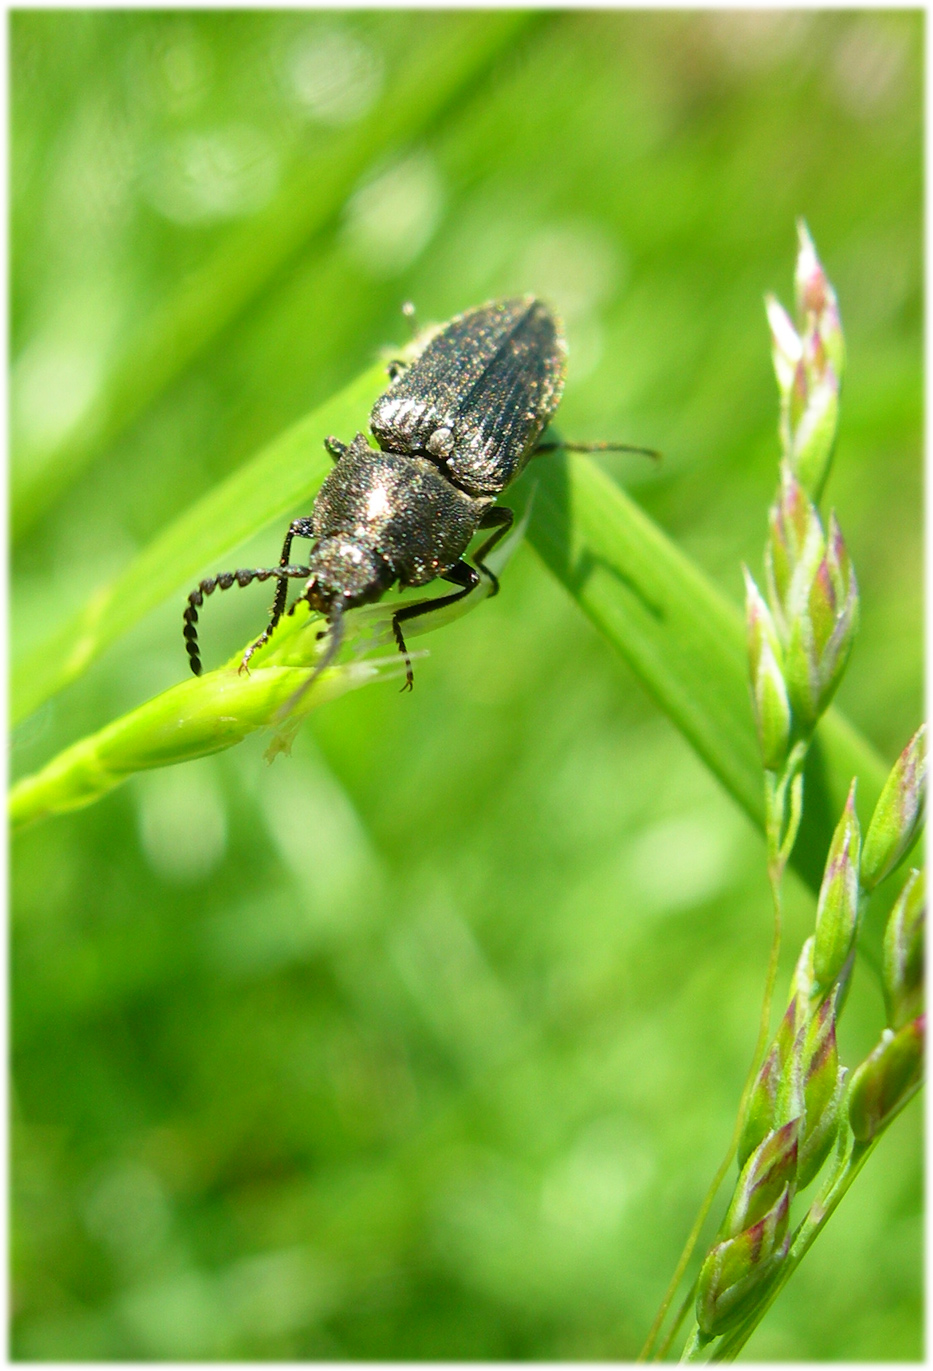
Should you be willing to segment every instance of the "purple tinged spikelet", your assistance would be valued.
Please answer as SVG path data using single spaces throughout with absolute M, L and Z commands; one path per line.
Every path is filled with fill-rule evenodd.
M 835 516 L 831 515 L 828 541 L 807 585 L 796 584 L 797 594 L 789 606 L 789 638 L 785 655 L 785 671 L 792 708 L 804 725 L 812 727 L 827 707 L 843 675 L 858 626 L 859 610 L 858 589 L 852 564 Z
M 925 1025 L 925 1015 L 919 1015 L 895 1032 L 886 1028 L 877 1046 L 853 1074 L 848 1093 L 849 1120 L 855 1140 L 866 1144 L 880 1132 L 896 1108 L 921 1080 L 923 1068 Z
M 799 246 L 795 272 L 796 324 L 773 296 L 766 297 L 766 310 L 772 338 L 772 356 L 781 399 L 780 432 L 783 455 L 809 494 L 817 500 L 828 474 L 838 424 L 839 394 L 845 363 L 845 348 L 836 295 L 818 258 L 805 223 L 798 222 Z
M 924 984 L 925 898 L 925 873 L 914 869 L 910 873 L 888 919 L 883 946 L 883 978 L 889 1026 L 897 1030 L 920 1012 L 923 1006 Z
M 827 292 L 831 289 L 819 259 L 805 222 L 801 219 L 797 224 L 799 247 L 795 267 L 795 299 L 799 318 L 804 320 L 811 316 L 818 319 L 822 314 L 827 302 Z
M 818 988 L 815 983 L 813 969 L 813 955 L 814 939 L 812 935 L 804 942 L 793 974 L 790 993 L 803 1007 L 803 1012 L 798 1011 L 796 1023 L 798 1028 L 806 1020 L 810 1001 L 818 994 Z
M 814 975 L 820 987 L 827 991 L 840 975 L 854 942 L 858 920 L 860 831 L 855 805 L 856 780 L 853 779 L 844 811 L 832 838 L 818 901 L 813 959 Z
M 723 1333 L 736 1324 L 760 1298 L 764 1286 L 786 1255 L 789 1244 L 788 1223 L 792 1187 L 785 1185 L 772 1207 L 753 1225 L 736 1235 L 715 1244 L 707 1255 L 699 1274 L 696 1313 L 699 1329 L 708 1337 Z
M 791 459 L 796 475 L 807 490 L 817 496 L 825 483 L 834 446 L 839 414 L 839 383 L 831 364 L 827 361 L 820 372 L 810 380 L 805 381 L 799 414 L 793 422 L 793 441 Z M 822 356 L 822 347 L 816 350 Z
M 782 669 L 782 651 L 771 615 L 765 602 L 747 569 L 743 567 L 746 586 L 746 614 L 748 641 L 750 682 L 753 706 L 764 768 L 778 772 L 783 765 L 787 755 L 791 716 Z
M 770 511 L 770 534 L 766 551 L 766 571 L 769 600 L 778 637 L 784 650 L 783 673 L 792 712 L 800 727 L 810 731 L 827 706 L 842 677 L 858 625 L 858 588 L 851 560 L 835 515 L 830 516 L 828 538 L 824 534 L 818 513 L 787 464 L 783 464 L 780 492 Z
M 766 313 L 772 339 L 772 355 L 776 378 L 782 399 L 789 394 L 794 383 L 797 368 L 802 359 L 803 349 L 800 337 L 790 317 L 774 295 L 769 294 L 765 298 Z
M 872 890 L 895 868 L 912 844 L 924 818 L 927 773 L 926 728 L 924 723 L 912 737 L 892 769 L 876 806 L 866 835 L 861 864 L 861 883 L 867 891 Z
M 844 1069 L 840 1067 L 836 1037 L 836 994 L 825 999 L 812 1019 L 799 1033 L 794 1055 L 801 1064 L 804 1113 L 804 1122 L 799 1144 L 797 1183 L 802 1190 L 820 1169 L 835 1140 L 839 1119 L 839 1110 L 845 1075 Z
M 728 1238 L 757 1223 L 772 1206 L 785 1187 L 793 1188 L 796 1182 L 799 1138 L 802 1121 L 796 1117 L 778 1129 L 773 1129 L 755 1149 L 744 1164 L 723 1224 L 723 1231 Z
M 825 553 L 817 572 L 809 599 L 814 628 L 814 644 L 819 662 L 820 713 L 825 708 L 843 673 L 858 625 L 859 597 L 854 568 L 834 512 L 831 512 Z
M 749 1157 L 776 1126 L 778 1115 L 778 1088 L 788 1060 L 797 1029 L 798 997 L 794 994 L 763 1061 L 747 1101 L 740 1140 L 737 1149 L 737 1159 L 740 1169 L 744 1167 Z
M 817 340 L 826 363 L 832 366 L 840 381 L 845 367 L 845 348 L 837 297 L 820 261 L 805 222 L 801 219 L 798 223 L 799 248 L 795 271 L 795 299 L 802 330 L 809 338 Z
M 783 461 L 778 494 L 769 511 L 769 535 L 765 555 L 766 582 L 769 601 L 780 642 L 786 647 L 790 638 L 791 626 L 806 604 L 811 583 L 825 551 L 823 531 L 817 512 L 788 464 Z

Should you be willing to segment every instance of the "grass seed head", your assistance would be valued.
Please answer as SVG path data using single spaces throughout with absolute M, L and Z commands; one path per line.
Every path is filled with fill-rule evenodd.
M 696 1317 L 701 1332 L 707 1337 L 719 1335 L 735 1325 L 752 1309 L 787 1252 L 789 1237 L 787 1230 L 791 1194 L 789 1186 L 785 1186 L 772 1207 L 758 1222 L 736 1235 L 714 1245 L 705 1259 L 698 1278 Z
M 866 836 L 862 854 L 860 880 L 867 892 L 874 889 L 897 865 L 913 843 L 924 817 L 927 761 L 926 750 L 926 725 L 922 724 L 913 736 L 893 767 L 876 806 Z
M 910 873 L 888 919 L 883 948 L 883 979 L 890 1027 L 897 1030 L 922 1010 L 923 1002 L 925 921 L 925 873 L 913 869 Z
M 919 1082 L 922 1076 L 925 1032 L 925 1015 L 919 1015 L 896 1032 L 886 1028 L 877 1046 L 853 1074 L 848 1095 L 849 1120 L 855 1140 L 866 1144 L 879 1133 L 897 1107 Z
M 853 945 L 858 921 L 860 830 L 855 807 L 856 780 L 852 781 L 846 805 L 831 842 L 818 901 L 814 947 L 814 975 L 821 989 L 829 990 L 841 973 Z

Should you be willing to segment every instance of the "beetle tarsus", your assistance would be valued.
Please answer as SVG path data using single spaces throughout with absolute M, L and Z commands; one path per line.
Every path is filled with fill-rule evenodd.
M 408 653 L 404 637 L 398 619 L 398 615 L 394 615 L 392 621 L 392 628 L 399 651 L 404 656 L 406 671 L 406 679 L 399 693 L 412 692 L 414 681 L 411 660 Z

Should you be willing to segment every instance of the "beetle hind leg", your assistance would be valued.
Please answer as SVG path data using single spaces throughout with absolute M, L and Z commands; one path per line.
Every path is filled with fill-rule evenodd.
M 401 691 L 413 690 L 413 675 L 411 662 L 401 627 L 402 622 L 418 618 L 459 601 L 477 587 L 480 579 L 476 571 L 461 559 L 443 575 L 442 579 L 461 587 L 456 592 L 427 601 L 402 607 L 392 615 L 392 628 L 400 653 L 405 657 L 406 671 L 406 680 Z
M 484 560 L 510 529 L 514 521 L 514 513 L 510 508 L 494 505 L 485 511 L 479 522 L 478 529 L 494 529 L 493 533 L 481 546 L 473 556 L 473 562 L 492 583 L 490 598 L 499 592 L 499 579 L 485 564 Z
M 658 450 L 642 446 L 610 441 L 600 441 L 584 443 L 549 439 L 535 445 L 531 455 L 535 456 L 560 450 L 583 453 L 623 452 L 646 456 L 656 461 L 660 460 L 662 455 Z

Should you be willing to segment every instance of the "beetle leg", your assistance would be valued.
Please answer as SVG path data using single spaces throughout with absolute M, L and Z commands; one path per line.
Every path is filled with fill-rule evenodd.
M 474 564 L 488 577 L 492 584 L 491 597 L 499 592 L 499 582 L 497 577 L 484 563 L 485 558 L 512 526 L 514 519 L 514 512 L 506 507 L 494 505 L 485 511 L 478 524 L 478 530 L 491 528 L 495 530 L 477 551 L 473 557 Z
M 398 648 L 405 658 L 406 668 L 406 680 L 401 691 L 413 690 L 413 674 L 411 664 L 401 627 L 401 622 L 417 618 L 454 603 L 463 598 L 479 585 L 479 577 L 476 571 L 464 561 L 459 560 L 441 578 L 462 588 L 454 593 L 400 608 L 392 616 L 392 627 Z
M 292 522 L 285 537 L 278 567 L 283 568 L 289 565 L 292 540 L 296 537 L 311 539 L 315 537 L 312 526 L 312 519 L 305 517 Z M 270 612 L 270 621 L 267 632 L 261 637 L 264 643 L 281 619 L 287 601 L 288 589 L 287 578 L 281 577 L 278 583 L 272 608 Z M 241 669 L 245 667 L 250 657 L 260 644 L 258 639 L 241 662 Z
M 324 439 L 324 445 L 325 449 L 335 462 L 338 462 L 348 449 L 348 446 L 332 435 Z
M 253 654 L 268 641 L 284 612 L 287 601 L 288 589 L 288 576 L 279 576 L 274 601 L 270 613 L 270 621 L 268 627 L 246 651 L 240 664 L 239 671 L 248 670 L 248 663 Z M 311 518 L 301 518 L 292 522 L 285 536 L 279 564 L 279 568 L 289 567 L 292 541 L 296 537 L 314 539 Z
M 402 359 L 398 358 L 390 360 L 387 364 L 387 371 L 390 381 L 394 381 L 407 370 L 409 364 Z
M 585 453 L 612 452 L 625 452 L 646 456 L 654 460 L 660 460 L 662 454 L 657 450 L 645 447 L 609 441 L 580 443 L 550 439 L 536 445 L 531 455 L 535 456 L 545 453 L 561 450 Z
M 198 609 L 203 603 L 204 596 L 210 596 L 216 588 L 226 590 L 235 584 L 242 587 L 249 585 L 254 580 L 265 581 L 271 577 L 278 578 L 284 586 L 289 578 L 308 578 L 312 572 L 308 566 L 287 566 L 275 568 L 241 569 L 231 572 L 225 572 L 201 581 L 196 589 L 189 594 L 187 607 L 184 612 L 184 635 L 192 673 L 199 677 L 202 671 L 197 635 Z M 259 641 L 264 641 L 271 632 L 271 625 L 266 634 L 249 649 L 241 668 L 259 645 Z

